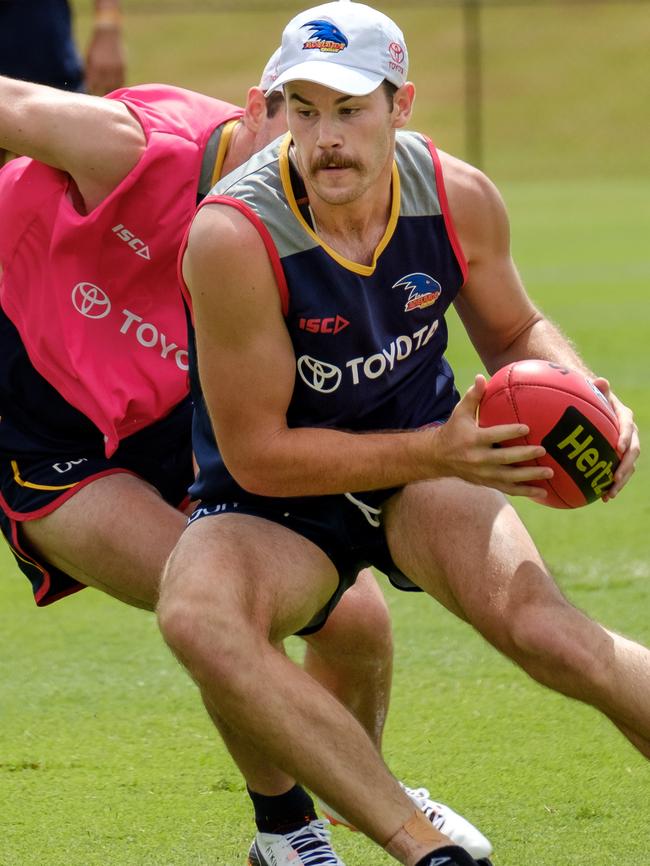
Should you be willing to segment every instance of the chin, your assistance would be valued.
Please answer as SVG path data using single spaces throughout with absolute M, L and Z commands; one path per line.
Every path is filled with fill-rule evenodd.
M 354 201 L 361 196 L 361 191 L 357 188 L 352 189 L 348 187 L 346 188 L 320 184 L 314 188 L 321 199 L 328 204 L 335 205 L 343 205 Z

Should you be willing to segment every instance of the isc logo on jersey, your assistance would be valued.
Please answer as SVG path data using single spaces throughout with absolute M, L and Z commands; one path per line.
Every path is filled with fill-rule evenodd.
M 315 317 L 307 318 L 301 317 L 299 320 L 299 328 L 310 333 L 333 334 L 337 334 L 350 325 L 349 321 L 337 314 L 336 316 L 320 318 Z
M 438 330 L 439 323 L 436 319 L 432 324 L 420 328 L 411 335 L 399 335 L 378 353 L 365 357 L 354 358 L 346 362 L 345 367 L 350 371 L 352 385 L 359 385 L 363 379 L 374 380 L 393 370 L 397 364 L 404 361 L 428 344 Z M 303 354 L 297 361 L 297 369 L 301 379 L 307 386 L 320 393 L 332 393 L 339 388 L 343 379 L 343 372 L 339 367 Z
M 112 228 L 112 232 L 116 234 L 118 238 L 126 243 L 140 257 L 147 260 L 151 259 L 149 248 L 147 244 L 139 238 L 135 236 L 135 234 L 120 223 Z

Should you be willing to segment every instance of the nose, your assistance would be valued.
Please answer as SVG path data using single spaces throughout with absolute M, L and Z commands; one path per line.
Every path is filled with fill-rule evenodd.
M 340 126 L 336 118 L 321 114 L 318 124 L 318 132 L 317 143 L 318 147 L 326 150 L 336 148 L 342 146 L 342 140 Z

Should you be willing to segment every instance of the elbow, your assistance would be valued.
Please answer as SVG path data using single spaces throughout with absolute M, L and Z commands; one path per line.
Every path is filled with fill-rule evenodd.
M 224 435 L 222 431 L 216 430 L 218 447 L 226 468 L 238 485 L 246 492 L 257 496 L 270 497 L 283 497 L 301 495 L 301 491 L 295 492 L 295 481 L 298 477 L 295 467 L 296 458 L 295 447 L 285 434 L 286 428 L 267 430 L 260 434 L 247 435 L 242 425 L 238 425 L 238 435 Z
M 238 485 L 248 493 L 258 496 L 269 497 L 277 497 L 288 496 L 286 479 L 274 461 L 261 459 L 247 459 L 243 457 L 227 459 L 223 457 L 226 467 Z
M 287 495 L 282 486 L 267 476 L 248 470 L 233 476 L 237 482 L 246 492 L 256 496 L 267 497 L 279 497 Z
M 305 472 L 301 472 L 297 467 L 298 457 L 294 438 L 285 427 L 275 427 L 249 432 L 243 424 L 233 425 L 237 432 L 234 436 L 229 432 L 215 426 L 215 433 L 220 454 L 226 468 L 240 487 L 255 496 L 281 497 L 302 495 Z

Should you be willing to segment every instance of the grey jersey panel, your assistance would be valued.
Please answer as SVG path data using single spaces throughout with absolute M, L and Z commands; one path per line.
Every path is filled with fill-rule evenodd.
M 317 243 L 308 235 L 293 213 L 284 192 L 280 175 L 278 159 L 284 136 L 261 151 L 241 167 L 220 180 L 210 194 L 229 196 L 243 202 L 262 219 L 270 233 L 280 258 L 315 247 Z
M 283 188 L 279 167 L 279 158 L 284 136 L 254 156 L 246 163 L 219 181 L 211 191 L 211 195 L 221 195 L 234 198 L 243 202 L 262 219 L 272 237 L 280 258 L 300 253 L 318 246 L 317 242 L 307 233 L 291 208 Z M 441 211 L 432 159 L 426 140 L 418 133 L 398 131 L 396 138 L 396 161 L 400 177 L 401 191 L 400 216 L 423 216 L 440 215 Z
M 400 215 L 408 217 L 417 216 L 436 216 L 442 213 L 436 185 L 436 180 L 433 168 L 432 156 L 426 140 L 419 133 L 398 131 L 396 138 L 396 160 L 400 176 L 401 190 Z

